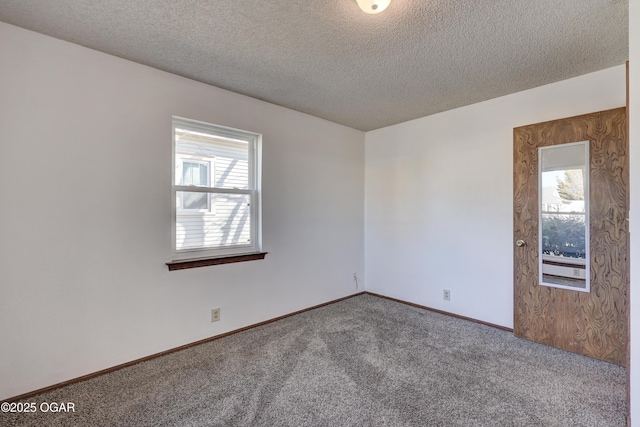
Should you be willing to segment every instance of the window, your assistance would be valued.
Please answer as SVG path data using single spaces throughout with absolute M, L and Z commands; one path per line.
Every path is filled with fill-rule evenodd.
M 179 185 L 190 186 L 209 187 L 211 180 L 211 162 L 200 160 L 202 159 L 190 159 L 186 160 L 177 155 L 179 166 L 182 170 L 180 174 L 181 178 Z M 211 212 L 211 196 L 207 193 L 189 193 L 183 192 L 180 200 L 180 204 L 177 211 L 181 213 L 194 212 Z
M 252 133 L 180 118 L 173 118 L 173 192 L 174 196 L 173 211 L 173 250 L 175 259 L 201 258 L 254 253 L 261 251 L 260 222 L 260 135 Z

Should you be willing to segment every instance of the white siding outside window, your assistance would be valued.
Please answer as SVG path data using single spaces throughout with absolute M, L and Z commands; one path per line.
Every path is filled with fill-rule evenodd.
M 259 189 L 260 167 L 260 135 L 252 133 L 180 118 L 173 118 L 173 176 L 173 190 L 175 201 L 173 205 L 173 242 L 174 256 L 181 259 L 250 253 L 261 251 L 260 224 L 260 194 Z

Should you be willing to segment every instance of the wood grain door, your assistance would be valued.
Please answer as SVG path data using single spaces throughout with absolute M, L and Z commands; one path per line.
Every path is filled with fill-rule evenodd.
M 519 337 L 624 366 L 627 362 L 627 280 L 629 268 L 628 261 L 628 149 L 626 107 L 591 114 L 514 128 L 514 334 Z M 538 147 L 570 143 L 589 140 L 590 263 L 591 287 L 588 293 L 539 285 L 539 265 Z M 525 242 L 521 247 L 515 244 L 519 239 Z

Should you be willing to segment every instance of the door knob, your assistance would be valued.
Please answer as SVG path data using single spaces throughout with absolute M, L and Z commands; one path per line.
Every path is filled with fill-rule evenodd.
M 520 239 L 516 241 L 516 246 L 521 247 L 525 245 L 525 241 Z

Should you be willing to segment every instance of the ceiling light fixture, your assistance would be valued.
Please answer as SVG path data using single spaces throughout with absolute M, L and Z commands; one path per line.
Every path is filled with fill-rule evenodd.
M 379 13 L 385 10 L 390 4 L 391 0 L 356 0 L 360 8 L 365 12 L 369 14 L 374 14 Z

